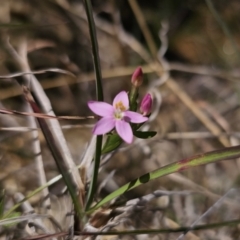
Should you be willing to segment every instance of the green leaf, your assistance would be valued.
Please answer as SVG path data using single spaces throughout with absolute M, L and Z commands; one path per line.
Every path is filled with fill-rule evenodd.
M 109 135 L 105 144 L 102 150 L 102 154 L 105 154 L 110 152 L 116 149 L 121 145 L 123 141 L 118 134 L 114 133 L 114 134 Z M 133 135 L 139 138 L 145 139 L 154 137 L 157 133 L 158 132 L 150 131 L 148 132 L 134 131 L 134 127 L 133 130 Z M 135 128 L 137 128 L 141 127 L 141 125 L 135 125 Z
M 107 140 L 102 150 L 102 154 L 105 154 L 110 152 L 114 150 L 119 147 L 122 143 L 123 142 L 121 138 L 120 139 L 119 135 L 114 133 L 114 134 L 108 136 Z
M 55 181 L 51 180 L 49 181 L 44 185 L 43 185 L 31 192 L 24 198 L 13 206 L 8 210 L 4 214 L 1 218 L 2 219 L 6 219 L 10 217 L 17 208 L 21 206 L 22 202 L 23 203 L 32 197 L 40 192 L 47 187 L 51 186 L 51 185 L 57 181 L 53 180 Z M 59 175 L 58 178 L 58 180 L 62 178 L 62 175 Z
M 91 2 L 90 0 L 83 0 L 84 3 L 87 17 L 90 36 L 92 48 L 93 59 L 93 63 L 95 71 L 96 77 L 96 84 L 97 100 L 99 101 L 103 101 L 104 99 L 103 93 L 102 78 L 101 67 L 99 55 L 97 36 L 95 24 L 93 14 Z M 98 175 L 100 163 L 101 156 L 102 140 L 102 135 L 98 136 L 97 135 L 96 148 L 94 162 L 94 168 L 92 177 L 87 197 L 86 209 L 88 209 L 91 205 L 94 199 L 94 195 L 96 194 Z
M 89 213 L 94 211 L 106 203 L 119 196 L 141 185 L 160 177 L 165 176 L 169 174 L 185 170 L 194 167 L 215 162 L 219 161 L 224 160 L 232 159 L 240 157 L 240 146 L 226 148 L 191 157 L 165 166 L 156 170 L 145 174 L 138 178 L 124 185 L 118 189 L 108 195 L 96 204 L 96 205 L 89 209 Z
M 146 139 L 154 137 L 157 133 L 158 132 L 152 131 L 143 132 L 139 131 L 135 131 L 134 134 L 134 136 L 138 137 L 136 138 Z
M 9 222 L 10 220 L 15 218 L 17 217 L 20 217 L 21 215 L 21 213 L 19 212 L 12 212 L 8 217 Z M 17 222 L 11 222 L 13 223 L 8 223 L 2 225 L 5 227 L 11 227 L 17 225 Z

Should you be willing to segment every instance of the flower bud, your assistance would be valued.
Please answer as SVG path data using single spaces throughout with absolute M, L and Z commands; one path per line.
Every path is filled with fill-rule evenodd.
M 144 115 L 142 116 L 146 116 L 150 114 L 151 113 L 152 105 L 152 98 L 151 93 L 150 95 L 149 93 L 145 95 L 142 100 L 140 106 L 140 112 Z
M 143 80 L 143 74 L 142 69 L 141 67 L 137 67 L 137 68 L 134 72 L 131 79 L 132 84 L 136 87 L 138 87 L 142 84 Z

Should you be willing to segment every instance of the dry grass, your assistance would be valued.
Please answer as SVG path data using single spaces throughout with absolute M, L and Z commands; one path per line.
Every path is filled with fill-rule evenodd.
M 121 2 L 114 1 L 94 2 L 94 7 L 104 82 L 103 87 L 106 101 L 110 102 L 119 90 L 128 90 L 130 86 L 130 77 L 136 66 L 143 65 L 145 81 L 140 93 L 141 98 L 147 90 L 155 96 L 155 106 L 147 128 L 157 131 L 158 135 L 152 139 L 143 141 L 138 139 L 130 146 L 124 146 L 111 156 L 102 167 L 99 178 L 99 198 L 140 175 L 186 157 L 224 147 L 238 145 L 240 128 L 239 121 L 239 54 L 216 21 L 204 2 L 198 1 L 193 5 L 189 3 L 177 3 L 171 1 L 174 6 L 170 7 L 156 1 L 151 5 L 144 1 L 138 6 L 137 1 L 130 0 Z M 1 108 L 24 112 L 28 111 L 20 84 L 24 82 L 28 86 L 32 87 L 33 75 L 13 76 L 12 74 L 32 71 L 49 99 L 53 110 L 58 117 L 64 115 L 85 117 L 92 115 L 86 105 L 87 101 L 95 98 L 94 76 L 88 27 L 83 7 L 78 1 L 57 0 L 53 1 L 1 0 L 0 15 L 1 32 L 0 59 L 0 76 L 9 76 L 0 79 L 0 90 Z M 239 218 L 239 176 L 240 160 L 221 162 L 187 170 L 183 173 L 175 173 L 146 184 L 127 193 L 123 198 L 127 203 L 116 215 L 114 219 L 110 219 L 107 210 L 103 210 L 91 219 L 92 226 L 105 226 L 103 230 L 128 230 L 190 226 L 199 220 L 198 224 L 206 224 L 225 221 Z M 6 191 L 5 209 L 9 209 L 14 203 L 31 191 L 58 175 L 58 171 L 40 130 L 32 134 L 37 125 L 24 116 L 0 114 L 0 121 L 0 188 Z M 37 234 L 67 231 L 69 226 L 73 226 L 71 201 L 62 193 L 65 184 L 59 181 L 49 187 L 48 191 L 30 198 L 28 203 L 17 210 L 23 217 L 20 224 L 1 229 L 3 238 L 18 239 L 32 237 Z M 61 120 L 62 131 L 69 149 L 73 166 L 81 164 L 88 143 L 91 139 L 91 128 L 94 120 Z M 188 232 L 184 239 L 239 239 L 239 226 Z M 216 4 L 216 8 L 233 34 L 234 41 L 239 42 L 237 15 L 240 7 L 238 1 L 230 0 L 228 5 L 221 3 Z M 164 235 L 153 235 L 124 236 L 123 239 L 180 239 L 180 233 L 172 233 Z M 117 239 L 117 236 L 105 237 L 98 236 L 97 239 Z M 33 143 L 33 137 L 39 139 L 38 148 Z M 49 202 L 44 201 L 49 190 L 51 197 Z M 165 19 L 162 8 L 166 8 L 169 14 Z M 75 179 L 75 183 L 81 185 L 81 179 Z M 59 220 L 59 226 L 51 219 Z M 23 57 L 20 62 L 17 55 Z M 39 153 L 42 159 L 36 159 Z M 52 210 L 46 210 L 50 204 Z M 70 216 L 67 220 L 66 213 Z

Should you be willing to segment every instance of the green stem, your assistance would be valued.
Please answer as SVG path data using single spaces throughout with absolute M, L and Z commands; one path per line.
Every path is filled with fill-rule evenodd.
M 89 30 L 91 41 L 93 57 L 93 62 L 95 70 L 96 78 L 97 99 L 98 101 L 102 101 L 104 100 L 103 93 L 102 82 L 102 78 L 100 62 L 98 51 L 98 46 L 96 30 L 92 12 L 91 0 L 84 0 L 87 17 L 89 26 Z
M 94 206 L 87 211 L 90 213 L 96 210 L 113 199 L 139 186 L 155 179 L 161 177 L 168 175 L 172 173 L 178 172 L 194 167 L 206 164 L 213 163 L 218 161 L 236 158 L 240 157 L 240 145 L 237 146 L 226 148 L 202 154 L 185 159 L 162 167 L 151 172 L 145 174 L 138 178 L 133 180 L 119 188 L 113 192 L 112 192 L 100 201 Z
M 210 229 L 218 228 L 226 226 L 231 227 L 238 225 L 240 223 L 240 219 L 235 219 L 237 220 L 226 221 L 224 222 L 210 223 L 203 225 L 197 225 L 193 227 L 185 227 L 171 228 L 165 229 L 167 228 L 161 229 L 143 229 L 139 230 L 121 231 L 101 232 L 91 232 L 91 235 L 95 236 L 99 235 L 103 235 L 107 236 L 116 235 L 120 236 L 127 235 L 132 235 L 151 234 L 162 234 L 177 233 L 181 233 L 181 232 L 185 233 L 189 231 L 203 230 Z M 89 235 L 89 232 L 75 232 L 76 236 L 77 234 L 82 235 Z
M 129 94 L 130 110 L 132 111 L 136 111 L 137 109 L 137 102 L 138 92 L 138 88 L 134 86 L 132 86 L 132 87 Z
M 94 167 L 93 174 L 89 189 L 87 199 L 86 210 L 88 210 L 90 208 L 93 201 L 97 186 L 98 175 L 98 171 L 99 169 L 101 156 L 102 142 L 102 136 L 98 136 L 96 142 L 96 149 L 94 163 Z
M 89 26 L 89 30 L 91 41 L 93 57 L 93 62 L 95 70 L 96 78 L 96 83 L 97 99 L 98 101 L 102 101 L 104 100 L 103 93 L 102 82 L 102 78 L 100 62 L 98 51 L 98 45 L 96 31 L 95 25 L 93 17 L 91 2 L 90 0 L 84 0 L 85 7 Z M 101 156 L 102 140 L 102 136 L 98 136 L 96 142 L 96 147 L 94 163 L 94 167 L 93 174 L 89 189 L 87 198 L 86 209 L 88 209 L 91 205 L 93 201 L 97 186 L 98 174 Z

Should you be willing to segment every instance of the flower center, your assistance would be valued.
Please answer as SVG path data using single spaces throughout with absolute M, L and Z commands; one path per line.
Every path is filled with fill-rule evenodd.
M 115 104 L 115 109 L 121 111 L 121 112 L 126 111 L 126 109 L 122 102 L 123 101 L 120 101 Z
M 115 107 L 114 117 L 117 119 L 122 119 L 124 116 L 123 112 L 127 110 L 123 104 L 122 101 L 120 101 L 116 103 L 114 107 Z

